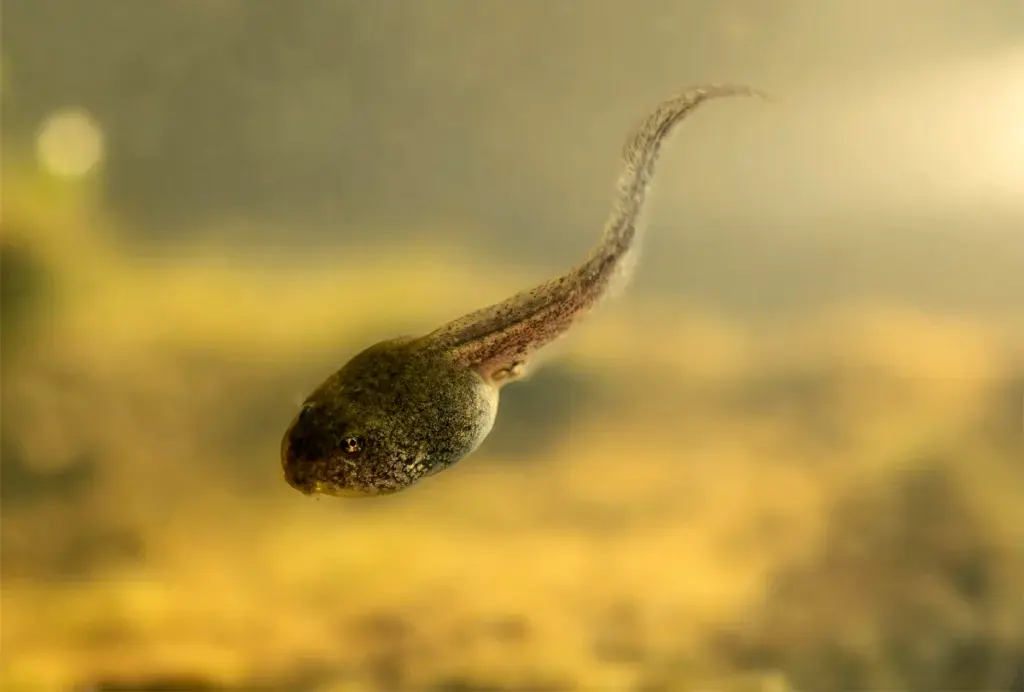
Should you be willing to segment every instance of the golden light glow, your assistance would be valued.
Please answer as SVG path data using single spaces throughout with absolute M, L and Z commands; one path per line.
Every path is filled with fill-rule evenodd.
M 86 110 L 78 108 L 71 108 L 53 113 L 43 124 L 39 131 L 36 144 L 37 156 L 41 165 L 50 172 L 63 177 L 80 177 L 92 170 L 103 158 L 105 146 L 103 133 L 99 125 Z

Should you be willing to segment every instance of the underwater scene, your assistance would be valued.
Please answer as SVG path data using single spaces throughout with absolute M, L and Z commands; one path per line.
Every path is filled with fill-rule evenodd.
M 299 692 L 787 692 L 1024 690 L 1024 6 L 1013 0 L 586 2 L 432 0 L 420 2 L 188 0 L 5 0 L 0 48 L 2 114 L 0 526 L 0 688 L 6 691 L 129 692 L 280 690 Z M 615 202 L 627 139 L 660 102 L 701 84 L 745 84 L 768 97 L 714 100 L 687 114 L 664 143 L 621 278 L 568 332 L 529 358 L 460 355 L 498 403 L 492 429 L 442 472 L 429 473 L 434 439 L 423 440 L 416 480 L 397 492 L 355 497 L 300 486 L 285 470 L 291 427 L 319 386 L 367 346 L 399 336 L 419 336 L 569 271 L 597 249 Z M 583 283 L 530 314 L 549 323 L 589 290 Z M 346 455 L 376 441 L 339 433 Z M 344 469 L 368 461 L 321 449 Z M 605 239 L 633 233 L 632 216 Z

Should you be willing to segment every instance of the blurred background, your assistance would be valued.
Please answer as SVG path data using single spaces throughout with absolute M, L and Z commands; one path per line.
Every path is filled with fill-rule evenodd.
M 1007 690 L 1024 688 L 1024 39 L 1024 5 L 1018 0 L 736 0 L 359 2 L 355 0 L 4 0 L 2 7 L 2 556 L 0 686 L 5 690 L 360 690 L 454 692 L 598 690 Z M 741 81 L 772 92 L 775 102 L 717 101 L 696 112 L 666 149 L 649 209 L 649 231 L 634 285 L 569 336 L 535 375 L 504 390 L 496 429 L 475 456 L 402 494 L 372 500 L 308 499 L 286 486 L 279 471 L 279 440 L 305 394 L 359 350 L 382 337 L 420 332 L 558 273 L 583 257 L 601 230 L 626 133 L 655 103 L 692 83 Z

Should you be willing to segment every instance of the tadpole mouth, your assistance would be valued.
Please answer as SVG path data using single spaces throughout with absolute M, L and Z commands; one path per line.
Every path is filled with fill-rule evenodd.
M 284 477 L 289 486 L 306 495 L 311 495 L 315 493 L 316 482 L 311 478 L 310 469 L 304 464 L 297 463 L 292 459 L 286 456 L 282 459 L 282 468 Z
M 366 491 L 354 488 L 340 486 L 334 483 L 327 482 L 318 477 L 315 465 L 308 465 L 285 462 L 284 467 L 284 473 L 285 479 L 290 486 L 307 496 L 326 496 L 352 498 L 372 497 L 380 493 L 374 491 Z
M 306 495 L 311 495 L 315 493 L 314 465 L 305 453 L 302 437 L 296 429 L 296 420 L 288 429 L 282 439 L 280 452 L 282 469 L 285 480 L 293 488 Z
M 353 488 L 331 486 L 323 483 L 316 483 L 314 488 L 312 494 L 348 498 L 350 499 L 375 497 L 380 493 L 373 491 L 365 491 Z
M 292 464 L 285 462 L 283 465 L 284 477 L 289 486 L 306 495 L 312 495 L 315 491 L 315 483 L 311 483 L 306 474 L 299 468 Z

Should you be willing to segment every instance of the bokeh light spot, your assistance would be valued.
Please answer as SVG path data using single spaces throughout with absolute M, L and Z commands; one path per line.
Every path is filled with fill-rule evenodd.
M 68 177 L 76 177 L 83 176 L 99 163 L 104 153 L 104 137 L 100 126 L 88 112 L 79 108 L 70 108 L 55 112 L 46 119 L 40 129 L 37 140 L 37 155 L 40 163 L 46 170 L 57 175 Z

